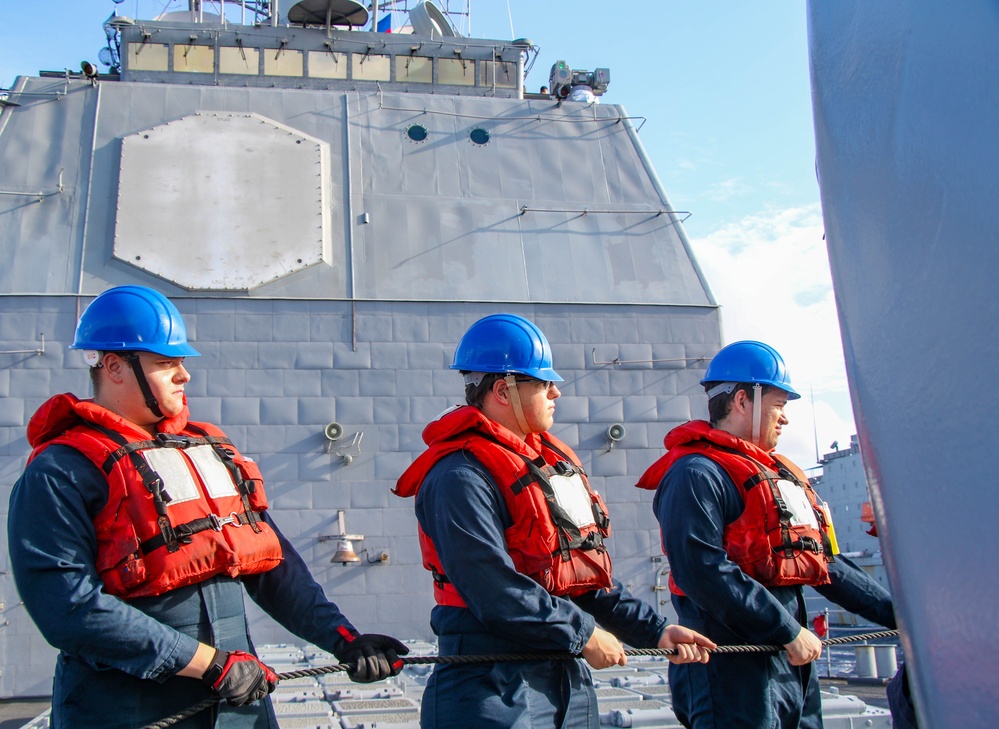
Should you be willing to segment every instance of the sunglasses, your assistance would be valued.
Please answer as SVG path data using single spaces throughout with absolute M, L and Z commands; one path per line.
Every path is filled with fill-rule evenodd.
M 515 382 L 520 383 L 532 383 L 540 386 L 546 393 L 555 383 L 552 381 L 545 381 L 534 378 L 523 377 L 521 378 L 515 378 Z

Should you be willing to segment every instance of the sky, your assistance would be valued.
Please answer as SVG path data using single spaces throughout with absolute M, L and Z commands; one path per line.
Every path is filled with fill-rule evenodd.
M 547 84 L 551 65 L 561 59 L 578 71 L 609 67 L 611 81 L 602 103 L 622 104 L 631 116 L 643 117 L 639 135 L 674 208 L 692 213 L 684 226 L 698 262 L 721 309 L 723 342 L 758 338 L 782 352 L 796 389 L 804 396 L 786 407 L 790 423 L 784 430 L 778 450 L 808 469 L 835 441 L 845 447 L 855 430 L 825 242 L 816 176 L 804 3 L 791 0 L 634 0 L 630 2 L 568 0 L 437 0 L 438 6 L 461 12 L 470 4 L 470 14 L 455 17 L 455 25 L 464 35 L 504 39 L 529 38 L 540 50 L 524 86 L 532 92 Z M 112 0 L 0 0 L 5 21 L 0 29 L 0 88 L 10 87 L 17 75 L 34 75 L 40 70 L 78 69 L 85 58 L 96 65 L 105 40 L 102 24 L 116 7 Z M 148 19 L 165 10 L 187 9 L 187 0 L 126 0 L 117 6 L 119 14 Z M 292 0 L 280 0 L 279 7 L 286 11 Z

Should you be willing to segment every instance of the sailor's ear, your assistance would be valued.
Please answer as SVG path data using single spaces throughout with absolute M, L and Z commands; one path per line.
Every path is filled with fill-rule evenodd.
M 125 362 L 119 355 L 113 352 L 108 352 L 104 354 L 103 363 L 103 369 L 107 372 L 110 379 L 115 382 L 121 382 L 123 378 L 125 370 Z
M 497 378 L 494 382 L 491 388 L 491 393 L 499 400 L 504 403 L 508 403 L 510 399 L 508 384 L 503 378 Z
M 731 401 L 731 408 L 737 408 L 740 410 L 748 410 L 752 408 L 752 401 L 748 393 L 745 389 L 736 389 Z

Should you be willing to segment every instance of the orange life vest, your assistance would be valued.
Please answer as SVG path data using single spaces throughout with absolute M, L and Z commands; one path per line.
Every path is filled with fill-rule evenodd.
M 459 450 L 467 451 L 486 468 L 498 486 L 511 516 L 511 526 L 505 530 L 506 547 L 518 572 L 531 577 L 553 596 L 576 596 L 595 589 L 611 587 L 611 560 L 602 541 L 610 535 L 610 525 L 606 507 L 601 497 L 591 489 L 577 457 L 569 447 L 549 434 L 530 434 L 525 442 L 484 416 L 476 407 L 464 406 L 448 413 L 428 425 L 424 432 L 424 440 L 430 447 L 401 475 L 394 493 L 403 497 L 416 496 L 432 466 L 445 456 Z M 460 607 L 468 606 L 445 575 L 436 548 L 421 527 L 419 537 L 424 566 L 433 573 L 435 598 L 438 604 Z M 584 525 L 561 506 L 553 482 L 559 478 L 579 478 L 574 487 L 584 489 L 593 521 Z
M 736 485 L 744 503 L 744 510 L 737 519 L 723 527 L 723 546 L 730 559 L 751 577 L 765 586 L 818 585 L 830 583 L 828 563 L 834 560 L 828 534 L 829 524 L 816 494 L 802 471 L 791 462 L 724 431 L 712 428 L 706 421 L 691 421 L 670 431 L 665 440 L 667 453 L 650 467 L 638 482 L 637 487 L 656 490 L 669 469 L 680 459 L 691 454 L 703 455 L 720 465 Z M 808 524 L 792 523 L 792 513 L 781 490 L 782 486 L 787 489 L 802 489 L 819 529 Z M 670 590 L 679 596 L 684 594 L 676 584 L 671 571 L 669 582 Z
M 91 401 L 82 401 L 69 393 L 53 397 L 42 406 L 29 422 L 28 439 L 33 448 L 31 459 L 53 444 L 67 445 L 81 452 L 105 474 L 108 484 L 108 502 L 94 519 L 97 541 L 96 567 L 107 592 L 126 599 L 160 594 L 222 574 L 233 576 L 258 573 L 272 569 L 283 559 L 278 537 L 260 516 L 267 506 L 261 475 L 257 465 L 239 453 L 222 431 L 208 424 L 188 422 L 186 405 L 181 415 L 158 422 L 156 437 Z

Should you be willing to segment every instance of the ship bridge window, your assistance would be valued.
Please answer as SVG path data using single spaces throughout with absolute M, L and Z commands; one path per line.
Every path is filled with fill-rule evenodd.
M 365 54 L 352 54 L 352 79 L 357 80 L 380 81 L 389 81 L 391 72 L 391 58 L 385 55 Z
M 517 88 L 517 64 L 512 62 L 494 61 L 486 61 L 481 64 L 482 72 L 481 85 L 490 87 L 511 88 Z
M 396 56 L 395 61 L 396 82 L 433 83 L 433 58 L 409 55 L 411 56 Z
M 259 50 L 254 48 L 238 47 L 219 47 L 219 72 L 223 74 L 232 74 L 255 75 L 259 74 Z
M 131 70 L 152 71 L 168 71 L 169 51 L 168 45 L 147 42 L 143 43 L 128 43 L 128 55 L 127 68 Z
M 324 51 L 308 51 L 308 75 L 315 78 L 338 79 L 347 79 L 347 54 Z
M 303 51 L 283 49 L 264 49 L 264 74 L 270 76 L 290 76 L 301 77 L 304 73 L 304 56 Z
M 475 145 L 486 145 L 490 140 L 490 135 L 489 131 L 483 128 L 473 128 L 469 134 L 469 138 Z
M 406 133 L 408 138 L 415 143 L 420 143 L 424 142 L 428 139 L 429 135 L 427 128 L 419 124 L 414 124 L 407 128 Z
M 475 64 L 474 60 L 442 58 L 438 60 L 438 83 L 441 84 L 474 86 L 475 82 Z
M 173 47 L 173 70 L 179 72 L 206 73 L 213 73 L 215 68 L 214 61 L 214 48 L 210 46 L 201 46 L 190 44 L 178 44 Z

